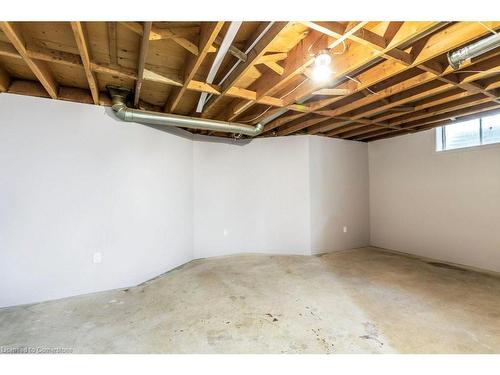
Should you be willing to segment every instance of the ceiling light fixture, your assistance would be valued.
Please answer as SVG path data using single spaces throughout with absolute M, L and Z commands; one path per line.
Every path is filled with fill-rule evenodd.
M 329 80 L 331 76 L 332 72 L 330 67 L 331 61 L 330 50 L 326 49 L 319 52 L 316 56 L 314 60 L 314 67 L 312 76 L 315 81 L 320 82 L 324 82 Z

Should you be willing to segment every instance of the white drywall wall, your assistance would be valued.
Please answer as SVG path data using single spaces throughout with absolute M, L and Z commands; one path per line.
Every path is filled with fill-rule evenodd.
M 0 306 L 20 304 L 133 285 L 153 277 L 192 259 L 192 140 L 142 125 L 120 122 L 105 113 L 109 108 L 8 94 L 1 94 L 0 102 Z M 93 264 L 93 252 L 102 252 L 102 264 Z
M 423 256 L 499 272 L 500 270 L 500 145 L 495 145 L 440 152 L 435 152 L 435 130 L 369 143 L 370 201 L 371 245 L 407 252 Z
M 196 136 L 194 144 L 194 254 L 195 258 L 245 252 L 264 252 L 276 254 L 310 254 L 309 213 L 309 179 L 308 136 L 253 139 L 250 143 L 242 141 L 232 141 Z
M 191 135 L 181 130 L 166 131 L 143 125 L 121 122 L 114 117 L 111 108 L 7 94 L 1 94 L 0 102 L 0 307 L 35 302 L 103 290 L 135 285 L 195 258 L 249 252 L 280 254 L 310 254 L 366 245 L 367 193 L 366 144 L 308 136 L 283 137 L 236 141 Z M 93 253 L 102 253 L 102 263 L 93 264 Z M 348 225 L 348 233 L 341 232 L 344 225 Z
M 323 137 L 309 137 L 310 163 L 311 235 L 311 250 L 313 254 L 350 249 L 369 245 L 370 234 L 369 217 L 368 159 L 368 148 L 366 143 Z

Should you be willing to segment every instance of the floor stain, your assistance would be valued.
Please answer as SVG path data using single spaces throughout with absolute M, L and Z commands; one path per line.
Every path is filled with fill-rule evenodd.
M 454 272 L 446 267 L 433 266 L 413 258 L 386 253 L 372 247 L 314 256 L 241 255 L 198 260 L 146 282 L 139 286 L 23 306 L 0 309 L 0 346 L 60 347 L 72 348 L 74 353 L 500 353 L 500 279 L 470 271 Z

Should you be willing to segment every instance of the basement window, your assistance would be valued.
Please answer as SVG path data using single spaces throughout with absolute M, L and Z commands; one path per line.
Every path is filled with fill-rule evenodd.
M 498 115 L 490 116 L 462 122 L 452 124 L 437 128 L 436 129 L 436 150 L 440 151 L 464 148 L 496 143 L 500 143 L 500 114 Z

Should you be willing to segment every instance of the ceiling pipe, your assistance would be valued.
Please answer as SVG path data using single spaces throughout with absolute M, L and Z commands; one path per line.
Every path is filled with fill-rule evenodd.
M 447 54 L 448 61 L 453 69 L 459 69 L 460 65 L 467 60 L 476 57 L 489 51 L 495 48 L 500 46 L 500 34 L 496 33 L 496 34 L 490 36 L 482 39 L 469 45 L 454 51 Z
M 206 83 L 212 84 L 225 56 L 230 48 L 232 43 L 236 36 L 238 31 L 241 26 L 242 22 L 241 21 L 235 22 L 231 22 L 227 31 L 222 41 L 219 49 L 214 60 L 207 76 Z M 197 105 L 196 112 L 200 113 L 203 111 L 203 107 L 206 102 L 208 93 L 202 92 Z
M 244 52 L 245 55 L 248 55 L 250 52 L 269 30 L 275 22 L 269 22 L 266 26 L 259 34 L 256 38 Z M 196 111 L 200 113 L 202 112 L 204 104 L 212 97 L 212 94 L 208 95 L 208 93 L 202 93 Z M 240 59 L 232 66 L 223 78 L 219 81 L 218 86 L 222 85 L 230 75 L 237 67 L 243 60 Z M 207 83 L 213 83 L 208 81 L 207 81 Z
M 245 135 L 254 137 L 262 133 L 264 126 L 263 124 L 258 124 L 254 126 L 208 119 L 197 118 L 164 113 L 140 110 L 127 107 L 126 102 L 130 92 L 129 90 L 115 87 L 107 87 L 112 99 L 112 107 L 117 117 L 123 121 L 154 125 L 178 127 L 193 129 L 214 131 L 219 132 L 232 133 L 236 135 Z

